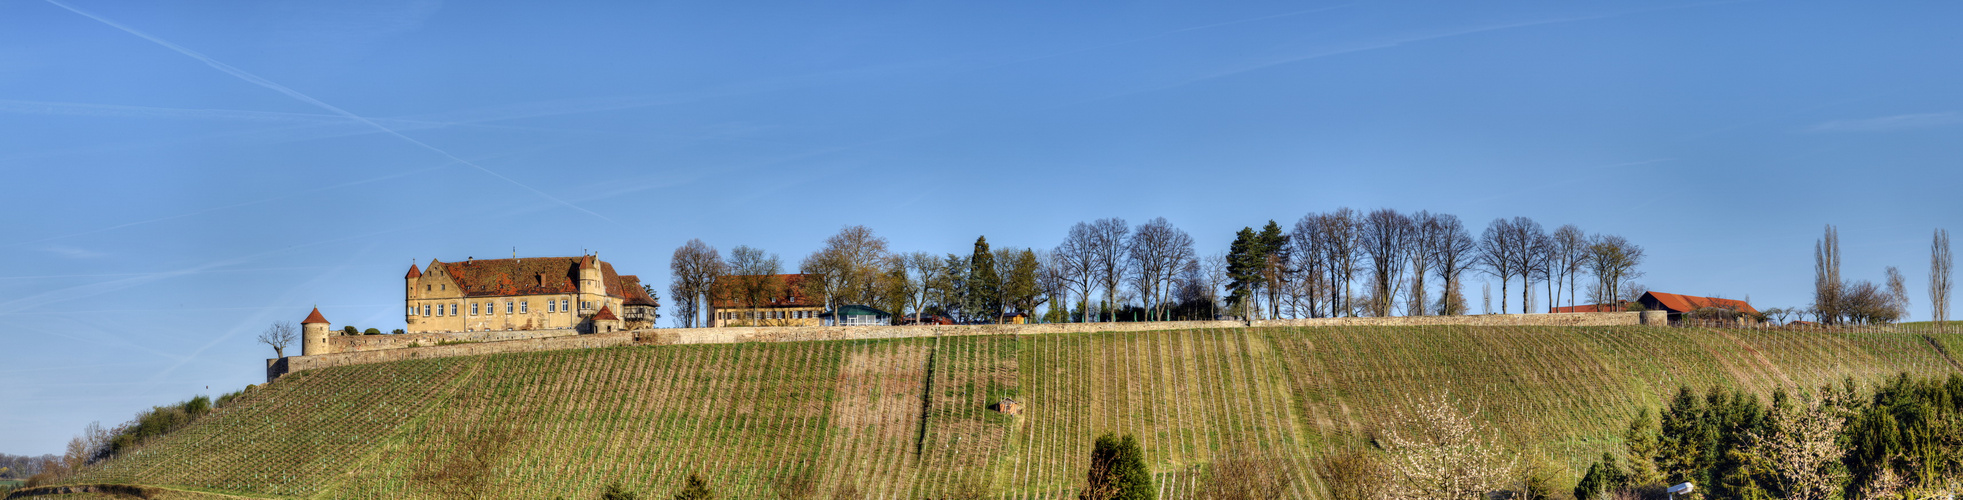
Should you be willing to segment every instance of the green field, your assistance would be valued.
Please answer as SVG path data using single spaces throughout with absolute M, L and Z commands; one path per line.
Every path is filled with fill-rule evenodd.
M 772 498 L 775 481 L 807 474 L 827 493 L 849 487 L 869 498 L 925 498 L 977 486 L 1004 498 L 1058 498 L 1081 482 L 1093 437 L 1105 431 L 1138 435 L 1167 498 L 1189 498 L 1216 457 L 1254 455 L 1283 459 L 1305 472 L 1320 453 L 1366 444 L 1368 434 L 1392 411 L 1419 397 L 1444 391 L 1498 431 L 1502 444 L 1575 471 L 1619 444 L 1618 431 L 1638 408 L 1651 408 L 1679 386 L 1736 388 L 1764 393 L 1781 386 L 1815 386 L 1849 377 L 1868 382 L 1901 372 L 1922 375 L 1954 373 L 1963 337 L 1947 335 L 1676 329 L 1641 327 L 1450 327 L 1277 328 L 819 342 L 631 347 L 407 361 L 299 372 L 254 392 L 185 428 L 87 472 L 75 482 L 128 483 L 237 494 L 329 498 L 428 497 L 589 498 L 607 483 L 620 482 L 646 496 L 666 497 L 691 473 L 704 475 L 724 498 Z M 1020 418 L 989 411 L 987 405 L 1007 396 L 1027 405 Z M 1296 489 L 1301 498 L 1324 496 L 1313 476 Z

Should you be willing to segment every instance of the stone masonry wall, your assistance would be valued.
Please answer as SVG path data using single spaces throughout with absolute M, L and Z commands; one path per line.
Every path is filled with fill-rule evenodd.
M 296 356 L 268 361 L 268 382 L 286 373 L 311 369 L 415 359 L 610 347 L 641 344 L 653 345 L 879 339 L 944 336 L 989 335 L 1030 335 L 1076 333 L 1239 328 L 1247 325 L 1238 321 L 1176 321 L 1170 322 L 1066 323 L 1059 324 L 812 327 L 739 327 L 676 329 L 650 329 L 582 335 L 569 330 L 548 330 L 335 337 L 349 340 L 350 351 L 311 356 Z M 1370 318 L 1330 318 L 1253 321 L 1254 327 L 1409 326 L 1462 325 L 1485 326 L 1612 326 L 1644 324 L 1639 312 L 1612 312 Z M 352 340 L 367 340 L 376 337 L 402 337 L 399 342 L 368 343 L 356 346 Z M 475 343 L 437 346 L 435 341 L 444 340 L 479 340 Z M 406 348 L 409 342 L 418 342 L 424 347 Z
M 339 335 L 328 337 L 329 344 L 335 353 L 340 353 L 407 348 L 412 342 L 422 346 L 433 346 L 442 341 L 498 342 L 504 341 L 569 336 L 578 335 L 577 331 L 570 328 L 558 329 L 526 330 L 504 330 L 473 332 L 429 333 L 389 335 L 367 335 L 351 336 Z

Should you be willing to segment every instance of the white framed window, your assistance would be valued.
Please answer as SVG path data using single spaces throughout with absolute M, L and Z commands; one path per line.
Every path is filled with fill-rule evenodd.
M 412 305 L 411 306 L 407 306 L 406 315 L 412 315 L 412 316 L 417 314 L 417 307 Z
M 561 299 L 559 302 L 561 310 L 564 310 L 570 312 L 570 304 L 569 299 Z
M 451 316 L 457 316 L 459 312 L 459 304 L 453 303 L 449 305 L 449 312 Z
M 470 311 L 472 316 L 478 316 L 480 313 L 480 303 L 473 303 Z
M 519 314 L 528 314 L 529 310 L 528 306 L 529 302 L 527 301 L 520 301 L 519 304 Z
M 421 316 L 427 317 L 431 315 L 430 305 L 422 305 L 421 308 Z
M 442 304 L 436 304 L 435 307 L 435 317 L 442 317 L 444 312 L 444 308 Z
M 548 312 L 557 312 L 556 301 L 547 300 L 546 302 L 548 306 Z
M 514 306 L 513 302 L 508 301 L 504 304 L 505 306 L 506 314 L 508 315 L 513 314 Z

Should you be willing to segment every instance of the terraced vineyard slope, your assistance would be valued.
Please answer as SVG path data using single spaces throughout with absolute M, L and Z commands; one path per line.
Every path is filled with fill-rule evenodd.
M 1423 395 L 1445 392 L 1492 427 L 1512 450 L 1576 469 L 1619 444 L 1618 431 L 1638 408 L 1651 408 L 1679 386 L 1736 388 L 1764 393 L 1781 386 L 1815 386 L 1849 377 L 1868 383 L 1893 374 L 1956 374 L 1956 336 L 1903 333 L 1782 332 L 1621 327 L 1340 327 L 1239 329 L 819 342 L 628 347 L 420 360 L 332 368 L 292 374 L 176 432 L 89 471 L 76 482 L 138 484 L 244 495 L 323 498 L 437 497 L 587 498 L 612 481 L 647 495 L 667 496 L 690 474 L 702 474 L 723 498 L 773 498 L 780 485 L 806 480 L 825 496 L 849 488 L 868 498 L 926 498 L 979 489 L 1003 498 L 1048 499 L 1071 494 L 1081 480 L 1093 438 L 1103 432 L 1132 433 L 1140 438 L 1166 498 L 1188 498 L 1200 487 L 1210 464 L 1224 456 L 1263 456 L 1294 464 L 1307 477 L 1294 492 L 1301 498 L 1325 497 L 1309 466 L 1321 453 L 1367 444 L 1368 436 L 1393 411 Z M 989 410 L 990 403 L 1013 397 L 1025 406 L 1019 417 Z

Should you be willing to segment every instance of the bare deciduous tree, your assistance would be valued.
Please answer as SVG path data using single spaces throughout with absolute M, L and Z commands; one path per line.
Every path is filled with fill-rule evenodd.
M 1065 241 L 1055 250 L 1064 268 L 1062 272 L 1069 277 L 1067 283 L 1079 293 L 1081 317 L 1080 322 L 1089 322 L 1093 309 L 1089 304 L 1089 299 L 1098 275 L 1096 229 L 1088 223 L 1079 222 L 1072 226 Z
M 1134 269 L 1138 287 L 1148 312 L 1154 321 L 1163 319 L 1164 303 L 1181 264 L 1193 256 L 1193 240 L 1187 233 L 1174 227 L 1162 216 L 1140 225 L 1132 234 L 1127 248 L 1130 267 Z
M 802 285 L 807 296 L 824 302 L 828 310 L 836 310 L 837 306 L 848 304 L 863 304 L 877 301 L 882 266 L 887 250 L 887 240 L 876 235 L 871 229 L 861 225 L 843 227 L 838 233 L 826 239 L 823 246 L 800 263 L 800 273 L 805 274 Z
M 1090 233 L 1092 271 L 1097 285 L 1103 287 L 1106 297 L 1105 306 L 1115 311 L 1118 305 L 1119 290 L 1127 270 L 1125 257 L 1130 227 L 1122 218 L 1112 217 L 1091 222 Z
M 1592 289 L 1593 301 L 1604 304 L 1614 304 L 1619 300 L 1636 300 L 1630 294 L 1639 286 L 1630 281 L 1643 275 L 1637 268 L 1646 257 L 1643 248 L 1615 235 L 1596 235 L 1590 239 L 1588 265 L 1597 282 Z M 1617 291 L 1624 292 L 1618 297 Z
M 1470 312 L 1462 291 L 1462 276 L 1467 269 L 1475 264 L 1479 247 L 1463 224 L 1455 215 L 1439 214 L 1433 217 L 1433 223 L 1438 226 L 1434 235 L 1438 240 L 1435 244 L 1434 265 L 1444 285 L 1438 312 L 1445 315 L 1462 315 Z
M 1827 224 L 1822 240 L 1816 241 L 1815 314 L 1821 323 L 1832 324 L 1838 323 L 1843 315 L 1840 302 L 1844 284 L 1840 277 L 1840 257 L 1836 227 Z
M 1948 231 L 1938 228 L 1934 233 L 1931 250 L 1931 265 L 1929 289 L 1932 312 L 1931 320 L 1935 322 L 1939 328 L 1945 327 L 1949 316 L 1949 299 L 1952 288 L 1951 283 L 1951 272 L 1953 261 L 1951 256 Z
M 1437 259 L 1438 247 L 1443 241 L 1440 235 L 1442 228 L 1438 221 L 1438 217 L 1427 211 L 1420 211 L 1411 215 L 1412 234 L 1408 240 L 1406 256 L 1409 262 L 1411 288 L 1407 294 L 1410 299 L 1405 314 L 1412 316 L 1424 316 L 1430 313 L 1430 299 L 1425 281 Z
M 1295 300 L 1306 303 L 1297 307 L 1306 310 L 1306 315 L 1299 311 L 1296 316 L 1321 317 L 1322 295 L 1327 273 L 1327 254 L 1322 246 L 1327 240 L 1321 233 L 1323 229 L 1320 214 L 1308 214 L 1297 221 L 1289 235 L 1290 252 L 1295 258 L 1297 281 L 1293 289 L 1301 296 Z
M 1405 255 L 1412 230 L 1412 220 L 1390 208 L 1374 210 L 1366 216 L 1359 236 L 1360 246 L 1371 263 L 1371 303 L 1367 305 L 1371 316 L 1384 317 L 1392 315 L 1396 297 L 1400 291 L 1404 268 L 1407 263 Z
M 1578 276 L 1588 264 L 1589 256 L 1587 235 L 1578 227 L 1571 224 L 1559 228 L 1552 234 L 1553 250 L 1559 276 L 1565 279 L 1565 288 L 1568 293 L 1568 306 L 1575 306 L 1575 299 L 1577 294 Z M 1549 299 L 1558 298 L 1558 293 Z M 1558 278 L 1555 283 L 1561 283 Z
M 672 279 L 670 287 L 671 297 L 676 301 L 677 315 L 682 318 L 684 327 L 697 327 L 703 310 L 702 303 L 710 294 L 717 280 L 724 274 L 722 258 L 717 249 L 697 239 L 692 239 L 675 250 L 671 259 L 671 271 Z
M 1354 211 L 1345 207 L 1319 216 L 1319 221 L 1322 228 L 1317 234 L 1323 239 L 1320 245 L 1324 253 L 1323 264 L 1329 276 L 1328 282 L 1330 297 L 1329 306 L 1332 316 L 1354 315 L 1355 309 L 1349 300 L 1352 295 L 1350 287 L 1357 270 L 1357 258 L 1360 253 L 1358 236 L 1361 217 Z
M 1516 217 L 1512 220 L 1511 229 L 1513 233 L 1506 241 L 1515 247 L 1509 251 L 1510 257 L 1514 259 L 1513 267 L 1523 280 L 1522 297 L 1522 313 L 1532 313 L 1529 297 L 1534 280 L 1547 280 L 1550 239 L 1540 224 L 1526 217 Z
M 782 272 L 781 262 L 777 255 L 768 253 L 761 249 L 740 245 L 732 249 L 725 266 L 728 273 L 719 283 L 728 285 L 718 287 L 721 299 L 737 304 L 750 310 L 743 323 L 750 325 L 761 325 L 763 319 L 758 308 L 788 291 L 783 289 L 785 283 L 776 276 Z
M 1510 279 L 1525 272 L 1515 264 L 1521 260 L 1514 253 L 1518 247 L 1512 240 L 1517 237 L 1518 232 L 1510 220 L 1500 218 L 1493 221 L 1484 232 L 1479 241 L 1478 266 L 1487 273 L 1497 278 L 1502 283 L 1500 309 L 1501 314 L 1507 313 Z
M 922 313 L 929 303 L 929 298 L 935 289 L 937 284 L 942 280 L 946 272 L 942 262 L 939 258 L 925 252 L 913 252 L 904 255 L 905 266 L 910 272 L 912 283 L 910 287 L 918 296 L 915 311 L 914 318 L 917 323 Z
M 299 332 L 291 322 L 280 321 L 273 323 L 257 337 L 257 341 L 266 344 L 275 349 L 276 358 L 284 358 L 283 350 L 299 339 Z

